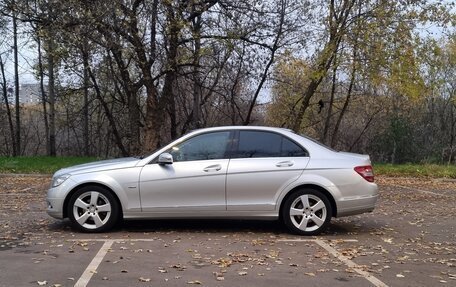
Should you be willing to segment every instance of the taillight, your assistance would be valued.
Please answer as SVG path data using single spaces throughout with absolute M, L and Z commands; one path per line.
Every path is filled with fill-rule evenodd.
M 368 165 L 369 166 L 358 166 L 353 169 L 367 181 L 370 182 L 374 182 L 374 175 L 373 171 L 372 166 Z

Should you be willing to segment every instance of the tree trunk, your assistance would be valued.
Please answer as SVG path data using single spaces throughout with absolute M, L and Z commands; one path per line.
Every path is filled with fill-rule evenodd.
M 352 95 L 354 85 L 356 77 L 357 67 L 358 44 L 358 33 L 356 32 L 354 36 L 353 50 L 352 59 L 352 67 L 349 85 L 345 102 L 337 120 L 334 130 L 331 142 L 331 147 L 334 147 L 336 142 L 339 130 L 340 125 L 344 115 L 348 107 L 350 99 Z M 360 5 L 358 12 L 358 16 L 360 15 L 361 11 L 361 7 Z
M 337 140 L 340 125 L 344 115 L 348 107 L 352 93 L 353 90 L 356 73 L 356 65 L 355 61 L 356 57 L 356 49 L 354 52 L 353 64 L 350 81 L 349 86 L 344 104 L 337 120 L 336 123 L 333 134 L 331 142 L 331 147 L 334 147 Z
M 122 156 L 126 157 L 130 155 L 129 154 L 122 142 L 122 140 L 117 128 L 117 126 L 115 122 L 114 117 L 111 111 L 106 102 L 103 98 L 99 87 L 95 76 L 92 72 L 89 65 L 87 71 L 92 81 L 94 89 L 95 89 L 95 93 L 102 106 L 110 125 L 112 131 L 114 136 L 114 140 L 121 152 Z
M 331 122 L 330 120 L 331 120 L 333 106 L 336 88 L 337 74 L 338 65 L 336 63 L 336 57 L 334 60 L 335 63 L 333 67 L 332 83 L 331 90 L 330 98 L 327 115 L 325 121 L 324 129 L 323 134 L 322 141 L 324 144 L 328 144 L 328 133 Z
M 89 135 L 89 81 L 90 81 L 88 73 L 89 63 L 88 48 L 86 39 L 82 47 L 83 69 L 83 79 L 84 91 L 83 114 L 83 138 L 84 156 L 90 156 Z
M 163 110 L 159 108 L 158 92 L 153 82 L 151 73 L 150 66 L 146 66 L 143 68 L 147 68 L 147 73 L 144 73 L 145 77 L 145 83 L 147 96 L 146 101 L 146 114 L 144 120 L 145 121 L 144 134 L 143 152 L 149 153 L 160 147 L 160 131 L 163 127 L 162 123 L 164 122 L 163 117 Z M 150 36 L 150 57 L 151 61 L 154 61 L 156 56 L 156 42 L 157 30 L 156 28 L 158 16 L 158 0 L 153 0 L 152 6 Z
M 131 79 L 130 72 L 124 61 L 121 48 L 117 45 L 113 45 L 110 50 L 118 67 L 120 71 L 120 75 L 123 83 L 123 89 L 127 99 L 128 115 L 129 124 L 128 135 L 129 142 L 128 143 L 128 153 L 136 155 L 140 153 L 140 111 L 137 96 L 138 87 Z
M 201 16 L 199 16 L 194 19 L 193 24 L 194 44 L 193 67 L 193 99 L 192 122 L 191 126 L 195 129 L 201 128 L 201 95 L 200 70 L 200 58 L 201 40 L 200 36 L 201 30 Z
M 48 79 L 49 101 L 49 156 L 56 156 L 56 138 L 55 115 L 55 89 L 54 66 L 54 44 L 53 39 L 51 34 L 47 40 L 48 42 L 47 48 L 48 68 Z
M 163 123 L 163 111 L 158 108 L 159 104 L 157 100 L 156 90 L 148 90 L 148 93 L 146 101 L 146 112 L 145 119 L 144 138 L 143 151 L 149 153 L 157 149 L 161 145 L 160 138 L 160 132 L 162 128 L 161 123 Z
M 168 70 L 165 77 L 162 93 L 162 96 L 166 104 L 166 109 L 170 118 L 170 133 L 171 139 L 175 139 L 177 136 L 177 119 L 175 103 L 174 83 L 177 78 L 177 71 L 179 38 L 178 37 L 181 27 L 180 19 L 176 16 L 175 12 L 179 13 L 181 11 L 174 11 L 173 5 L 167 5 L 166 9 L 167 25 L 168 30 L 166 34 L 168 44 L 167 55 L 167 64 Z
M 41 39 L 40 37 L 37 37 L 38 53 L 38 65 L 40 85 L 41 99 L 43 111 L 43 119 L 45 130 L 46 155 L 50 155 L 49 129 L 48 115 L 47 108 L 47 97 L 44 85 L 44 72 L 42 60 Z
M 20 105 L 19 90 L 20 88 L 19 83 L 18 60 L 18 55 L 17 32 L 17 23 L 16 12 L 13 11 L 12 22 L 13 20 L 13 43 L 14 63 L 14 67 L 15 89 L 15 120 L 16 130 L 15 128 L 16 153 L 13 155 L 21 155 L 21 134 L 20 111 Z
M 354 0 L 343 1 L 339 11 L 336 11 L 335 2 L 331 0 L 329 10 L 329 38 L 324 47 L 317 57 L 317 61 L 314 70 L 313 75 L 304 93 L 299 111 L 293 124 L 292 129 L 297 132 L 300 130 L 302 121 L 311 99 L 322 81 L 326 76 L 328 71 L 330 68 L 336 54 L 345 32 L 350 13 L 356 1 Z
M 11 139 L 12 148 L 13 152 L 13 156 L 17 155 L 15 136 L 14 126 L 12 118 L 12 112 L 11 114 L 10 104 L 8 100 L 8 94 L 7 83 L 5 74 L 5 70 L 3 62 L 3 60 L 0 53 L 0 70 L 2 74 L 2 88 L 3 96 L 5 104 L 7 115 L 10 133 Z
M 253 97 L 250 103 L 248 111 L 243 124 L 246 125 L 250 124 L 253 110 L 256 104 L 257 99 L 266 80 L 271 66 L 274 63 L 275 55 L 280 46 L 279 47 L 279 42 L 283 35 L 283 28 L 285 20 L 286 10 L 286 5 L 285 1 L 281 1 L 280 6 L 281 6 L 280 15 L 280 19 L 278 27 L 276 36 L 275 37 L 274 42 L 270 50 L 271 54 L 269 60 L 264 69 L 262 74 L 261 79 L 257 87 Z

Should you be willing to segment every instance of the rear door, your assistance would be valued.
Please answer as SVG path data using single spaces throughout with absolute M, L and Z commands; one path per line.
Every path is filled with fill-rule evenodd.
M 281 191 L 287 186 L 298 178 L 306 167 L 309 161 L 308 152 L 292 140 L 280 134 L 272 132 L 259 130 L 241 130 L 236 133 L 234 149 L 228 170 L 226 188 L 227 206 L 227 210 L 249 211 L 250 210 L 274 210 L 277 199 Z

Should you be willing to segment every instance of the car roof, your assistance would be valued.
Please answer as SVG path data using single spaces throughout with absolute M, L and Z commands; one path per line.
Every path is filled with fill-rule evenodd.
M 290 129 L 282 128 L 278 127 L 260 126 L 218 126 L 216 127 L 212 127 L 197 129 L 191 131 L 190 133 L 199 132 L 213 131 L 224 130 L 265 130 L 270 131 L 285 132 L 283 131 L 290 132 L 294 132 Z

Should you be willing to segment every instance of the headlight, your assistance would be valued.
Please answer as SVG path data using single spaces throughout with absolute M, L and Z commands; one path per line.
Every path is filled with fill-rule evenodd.
M 70 174 L 63 174 L 65 175 L 61 175 L 53 178 L 52 185 L 52 187 L 56 187 L 60 185 L 67 180 L 70 176 Z

